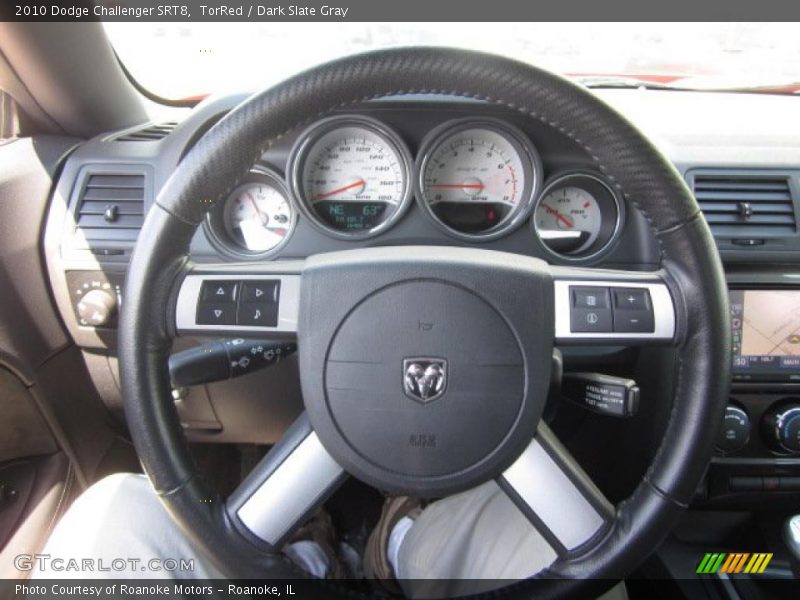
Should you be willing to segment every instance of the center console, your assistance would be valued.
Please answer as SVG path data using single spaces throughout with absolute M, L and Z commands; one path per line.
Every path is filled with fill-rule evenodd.
M 717 443 L 717 450 L 708 479 L 707 497 L 733 499 L 774 492 L 800 492 L 800 288 L 785 284 L 787 274 L 770 281 L 764 279 L 754 283 L 744 275 L 729 277 L 733 361 L 731 395 Z

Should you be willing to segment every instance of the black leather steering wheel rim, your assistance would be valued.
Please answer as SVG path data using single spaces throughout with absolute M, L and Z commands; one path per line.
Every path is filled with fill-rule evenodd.
M 171 398 L 167 364 L 174 328 L 169 308 L 174 302 L 175 283 L 187 269 L 189 241 L 210 208 L 247 173 L 248 169 L 271 144 L 294 129 L 335 110 L 373 98 L 412 93 L 434 93 L 473 98 L 511 108 L 554 127 L 583 147 L 601 170 L 645 216 L 661 248 L 663 271 L 675 298 L 679 348 L 673 407 L 663 440 L 647 474 L 634 493 L 617 507 L 612 528 L 591 550 L 574 559 L 560 560 L 532 579 L 504 590 L 511 597 L 527 597 L 534 588 L 539 597 L 554 597 L 574 592 L 623 578 L 658 545 L 690 501 L 706 469 L 727 399 L 730 359 L 726 284 L 714 242 L 695 201 L 675 169 L 636 128 L 590 93 L 554 75 L 522 63 L 490 55 L 452 49 L 414 48 L 385 50 L 336 61 L 305 72 L 245 101 L 217 124 L 193 148 L 167 182 L 147 216 L 130 264 L 120 326 L 120 367 L 127 421 L 143 466 L 162 501 L 183 530 L 225 571 L 236 577 L 296 577 L 301 574 L 278 555 L 263 553 L 237 535 L 220 502 L 200 502 L 215 495 L 205 486 L 188 453 Z

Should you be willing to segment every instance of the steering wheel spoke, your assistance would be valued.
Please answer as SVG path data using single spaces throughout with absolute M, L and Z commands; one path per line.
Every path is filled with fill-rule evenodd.
M 300 285 L 300 271 L 303 263 L 283 263 L 279 266 L 270 264 L 246 265 L 239 264 L 195 266 L 182 280 L 175 303 L 175 327 L 178 335 L 199 335 L 221 337 L 295 337 L 297 327 Z
M 555 310 L 555 345 L 579 344 L 584 345 L 613 345 L 672 344 L 676 337 L 676 312 L 673 298 L 662 272 L 643 272 L 593 269 L 553 266 L 552 270 L 554 282 Z
M 266 545 L 273 550 L 278 550 L 316 509 L 336 490 L 346 477 L 344 469 L 336 462 L 322 445 L 304 413 L 299 417 L 282 438 L 259 463 L 228 499 L 226 506 L 229 517 L 242 535 L 259 545 Z
M 144 223 L 128 267 L 125 302 L 120 315 L 119 365 L 128 423 L 143 465 L 169 512 L 228 577 L 255 578 L 287 572 L 286 561 L 273 553 L 348 473 L 388 492 L 438 497 L 496 478 L 561 554 L 550 571 L 572 579 L 569 585 L 543 577 L 518 588 L 521 595 L 537 585 L 548 598 L 561 591 L 577 596 L 606 577 L 626 577 L 667 532 L 695 492 L 714 450 L 713 432 L 725 409 L 732 343 L 724 275 L 710 231 L 681 176 L 636 129 L 592 95 L 533 67 L 483 54 L 436 48 L 401 48 L 342 59 L 303 73 L 243 102 L 202 138 L 164 184 Z M 308 120 L 374 98 L 423 89 L 485 100 L 556 127 L 585 149 L 596 165 L 635 203 L 660 246 L 661 272 L 610 271 L 551 266 L 538 259 L 475 248 L 388 246 L 381 245 L 311 256 L 305 261 L 193 266 L 172 295 L 173 277 L 183 274 L 194 236 L 217 198 L 223 198 L 263 152 Z M 301 420 L 227 501 L 225 515 L 211 510 L 175 414 L 166 364 L 172 336 L 181 335 L 297 340 L 304 403 L 313 427 Z M 540 420 L 549 388 L 554 345 L 676 345 L 679 365 L 663 441 L 638 489 L 614 511 Z M 258 314 L 241 311 L 259 303 L 249 295 L 254 282 L 273 285 L 272 306 Z M 509 468 L 509 455 L 526 449 Z
M 517 506 L 561 557 L 579 553 L 581 548 L 591 546 L 610 525 L 614 517 L 614 508 L 558 440 L 546 424 L 540 423 L 535 437 L 513 464 L 504 471 L 497 481 Z

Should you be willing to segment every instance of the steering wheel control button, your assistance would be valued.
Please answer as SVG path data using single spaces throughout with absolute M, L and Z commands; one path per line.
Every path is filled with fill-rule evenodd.
M 279 296 L 280 284 L 280 280 L 267 280 L 265 281 L 245 281 L 242 288 L 241 301 L 244 303 L 253 303 L 251 302 L 262 303 L 271 302 L 277 305 Z
M 254 281 L 246 281 L 242 283 L 242 291 L 237 313 L 237 325 L 248 326 L 274 327 L 277 325 L 280 293 L 280 280 L 256 280 Z
M 614 321 L 614 331 L 620 333 L 653 333 L 656 329 L 652 312 L 633 313 L 635 312 L 622 311 L 615 309 L 613 317 Z
M 234 281 L 204 281 L 201 292 L 201 303 L 212 303 L 216 304 L 229 303 L 236 303 L 236 294 L 238 282 Z
M 612 315 L 610 309 L 579 309 L 573 308 L 571 312 L 571 330 L 574 332 L 584 333 L 599 332 L 612 332 Z
M 608 288 L 571 286 L 570 327 L 572 332 L 590 333 L 595 332 L 612 332 L 612 311 L 610 307 L 609 292 Z
M 585 308 L 589 309 L 604 308 L 609 308 L 609 290 L 605 288 L 572 287 L 573 299 L 573 306 L 576 308 Z
M 612 288 L 613 304 L 613 313 L 614 331 L 622 333 L 653 333 L 655 329 L 655 322 L 649 290 L 641 288 Z
M 556 343 L 574 343 L 581 342 L 600 344 L 606 341 L 651 343 L 672 340 L 675 334 L 676 314 L 672 297 L 666 285 L 660 281 L 649 281 L 647 277 L 628 276 L 624 279 L 595 280 L 576 275 L 574 279 L 559 274 L 560 267 L 555 267 L 556 277 L 554 282 Z M 565 275 L 572 269 L 567 267 Z
M 745 447 L 749 440 L 751 428 L 751 423 L 748 414 L 741 408 L 730 403 L 726 408 L 722 428 L 720 431 L 717 442 L 717 448 L 724 453 L 732 453 L 740 450 Z
M 271 301 L 269 302 L 254 302 L 248 303 L 242 302 L 239 306 L 237 316 L 237 325 L 252 326 L 272 327 L 276 326 L 278 317 L 278 304 Z
M 236 305 L 228 303 L 204 303 L 202 302 L 198 305 L 196 323 L 203 325 L 233 325 L 236 321 Z
M 248 334 L 262 336 L 269 332 L 294 334 L 297 329 L 297 313 L 299 302 L 300 276 L 293 274 L 225 274 L 215 273 L 206 275 L 200 274 L 188 274 L 184 279 L 178 294 L 175 315 L 175 324 L 180 334 L 214 331 L 221 335 L 243 335 Z M 217 291 L 226 301 L 216 303 Z
M 617 310 L 629 310 L 646 311 L 651 309 L 649 293 L 648 289 L 628 288 L 613 288 L 614 305 Z
M 573 402 L 590 410 L 597 413 L 617 417 L 632 417 L 638 412 L 640 393 L 640 388 L 634 380 L 594 373 L 564 373 L 562 379 L 562 395 Z

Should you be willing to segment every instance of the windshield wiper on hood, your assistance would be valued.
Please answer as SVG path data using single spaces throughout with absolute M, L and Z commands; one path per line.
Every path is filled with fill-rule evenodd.
M 571 76 L 572 80 L 586 87 L 594 89 L 638 89 L 671 90 L 688 90 L 693 89 L 683 86 L 677 86 L 671 83 L 667 83 L 638 78 L 639 77 L 594 75 Z
M 677 77 L 669 82 L 662 82 L 645 79 L 637 76 L 603 75 L 582 75 L 572 77 L 573 81 L 592 89 L 639 89 L 685 91 L 773 94 L 784 95 L 800 95 L 800 81 L 793 79 L 775 82 L 746 82 L 717 77 Z

